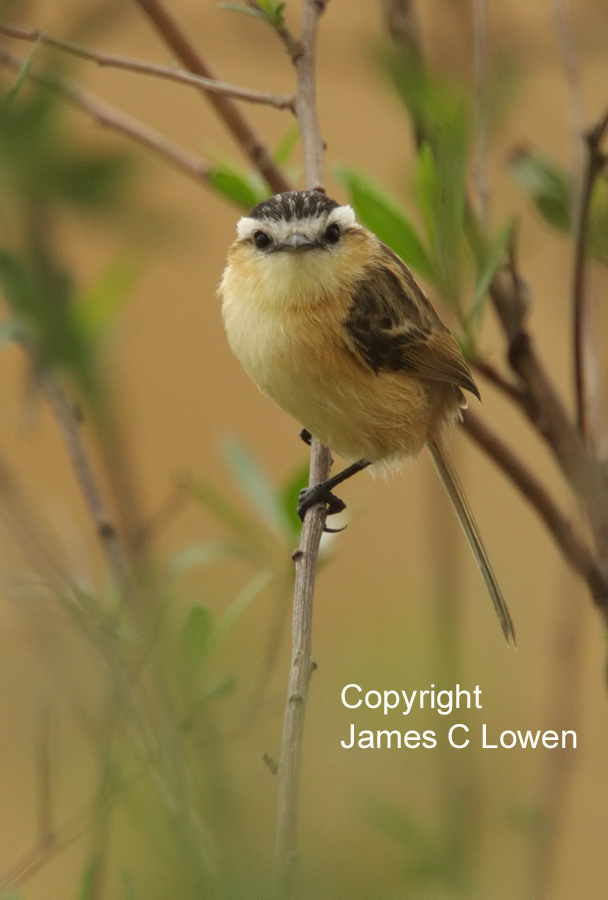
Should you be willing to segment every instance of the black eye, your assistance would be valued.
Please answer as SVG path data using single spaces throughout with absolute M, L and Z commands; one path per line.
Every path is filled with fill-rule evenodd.
M 259 230 L 254 233 L 253 238 L 255 245 L 258 249 L 265 249 L 269 247 L 271 240 L 269 236 L 264 231 Z
M 327 243 L 334 244 L 338 242 L 341 234 L 339 226 L 336 224 L 331 224 L 327 229 L 324 236 Z

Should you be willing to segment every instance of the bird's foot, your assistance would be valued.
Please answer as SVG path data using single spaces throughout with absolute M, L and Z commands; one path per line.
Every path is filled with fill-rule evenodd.
M 345 503 L 331 491 L 325 482 L 321 482 L 310 487 L 302 489 L 299 494 L 299 500 L 297 510 L 299 517 L 303 522 L 307 510 L 319 503 L 325 503 L 327 515 L 333 515 L 343 511 L 346 507 Z M 336 533 L 344 530 L 345 526 L 336 529 L 325 527 L 324 531 L 328 533 Z

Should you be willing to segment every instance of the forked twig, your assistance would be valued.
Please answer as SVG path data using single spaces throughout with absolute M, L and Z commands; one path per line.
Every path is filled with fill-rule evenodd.
M 241 112 L 232 99 L 219 93 L 207 93 L 208 98 L 220 118 L 232 134 L 239 145 L 249 157 L 274 192 L 288 191 L 291 185 L 273 159 L 265 144 L 257 134 L 250 122 Z M 181 61 L 187 70 L 205 78 L 217 81 L 211 68 L 180 24 L 161 0 L 135 0 L 153 24 L 163 40 Z
M 13 39 L 42 44 L 83 59 L 94 62 L 99 66 L 123 70 L 161 78 L 201 89 L 211 93 L 218 93 L 232 99 L 273 107 L 277 109 L 294 111 L 294 99 L 292 95 L 276 94 L 245 88 L 204 77 L 177 69 L 111 53 L 94 51 L 82 46 L 65 41 L 38 29 L 28 28 L 0 23 L 0 33 Z
M 608 129 L 608 109 L 597 124 L 585 134 L 585 144 L 587 152 L 587 160 L 583 177 L 576 229 L 576 240 L 573 279 L 573 317 L 575 390 L 578 430 L 584 444 L 589 445 L 587 384 L 585 375 L 586 357 L 586 343 L 588 323 L 588 311 L 586 281 L 586 268 L 590 221 L 591 202 L 596 181 L 606 164 L 607 158 L 601 148 Z

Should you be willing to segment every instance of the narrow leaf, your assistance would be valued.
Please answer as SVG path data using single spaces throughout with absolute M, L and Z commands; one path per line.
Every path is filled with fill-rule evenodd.
M 240 13 L 264 20 L 267 18 L 266 14 L 260 10 L 258 10 L 235 3 L 220 3 L 219 8 L 238 13 Z
M 186 618 L 182 631 L 180 642 L 180 654 L 183 661 L 191 671 L 197 670 L 203 662 L 207 652 L 210 638 L 213 628 L 212 614 L 204 607 L 200 605 L 195 605 L 190 610 Z
M 88 288 L 81 296 L 77 307 L 79 321 L 89 334 L 93 336 L 98 336 L 104 333 L 112 323 L 117 313 L 123 305 L 137 277 L 137 268 L 132 257 L 121 255 L 118 259 L 114 260 L 93 285 Z
M 571 180 L 565 170 L 533 151 L 521 150 L 512 159 L 510 169 L 515 179 L 531 198 L 544 219 L 556 229 L 566 232 L 571 229 Z
M 300 138 L 300 129 L 297 120 L 290 127 L 280 141 L 273 153 L 273 160 L 280 166 L 285 166 L 289 161 Z
M 259 516 L 275 532 L 284 535 L 286 530 L 286 523 L 283 509 L 275 486 L 265 469 L 261 465 L 241 444 L 234 440 L 224 441 L 222 453 L 243 493 Z
M 487 246 L 484 254 L 484 258 L 479 261 L 473 302 L 469 318 L 472 325 L 478 317 L 482 308 L 483 299 L 486 294 L 499 266 L 504 259 L 515 228 L 515 219 L 511 218 Z
M 40 36 L 34 42 L 14 82 L 0 103 L 0 124 L 2 120 L 2 116 L 12 105 L 29 73 L 36 53 L 40 44 Z
M 248 210 L 255 206 L 267 195 L 260 185 L 255 184 L 252 178 L 246 173 L 226 165 L 222 165 L 210 170 L 209 180 L 218 192 L 232 202 Z
M 253 578 L 239 594 L 225 612 L 209 636 L 209 649 L 218 647 L 229 633 L 243 614 L 273 577 L 272 571 L 264 568 Z
M 344 166 L 334 168 L 335 177 L 346 189 L 350 200 L 360 221 L 390 247 L 408 265 L 426 279 L 433 281 L 435 277 L 434 267 L 428 254 L 418 235 L 416 228 L 403 209 L 369 177 L 358 171 Z
M 238 537 L 243 541 L 244 546 L 251 549 L 252 554 L 266 558 L 269 548 L 269 535 L 260 526 L 260 522 L 252 516 L 246 514 L 211 483 L 197 476 L 189 475 L 182 479 L 181 486 L 197 500 L 202 506 L 210 511 Z

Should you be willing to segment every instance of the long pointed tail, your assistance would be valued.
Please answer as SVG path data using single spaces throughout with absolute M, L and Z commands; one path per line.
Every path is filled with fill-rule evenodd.
M 500 589 L 490 563 L 477 526 L 457 474 L 445 450 L 440 443 L 434 440 L 429 440 L 428 446 L 436 468 L 453 505 L 486 585 L 508 644 L 515 646 L 515 633 L 513 623 L 506 603 Z

